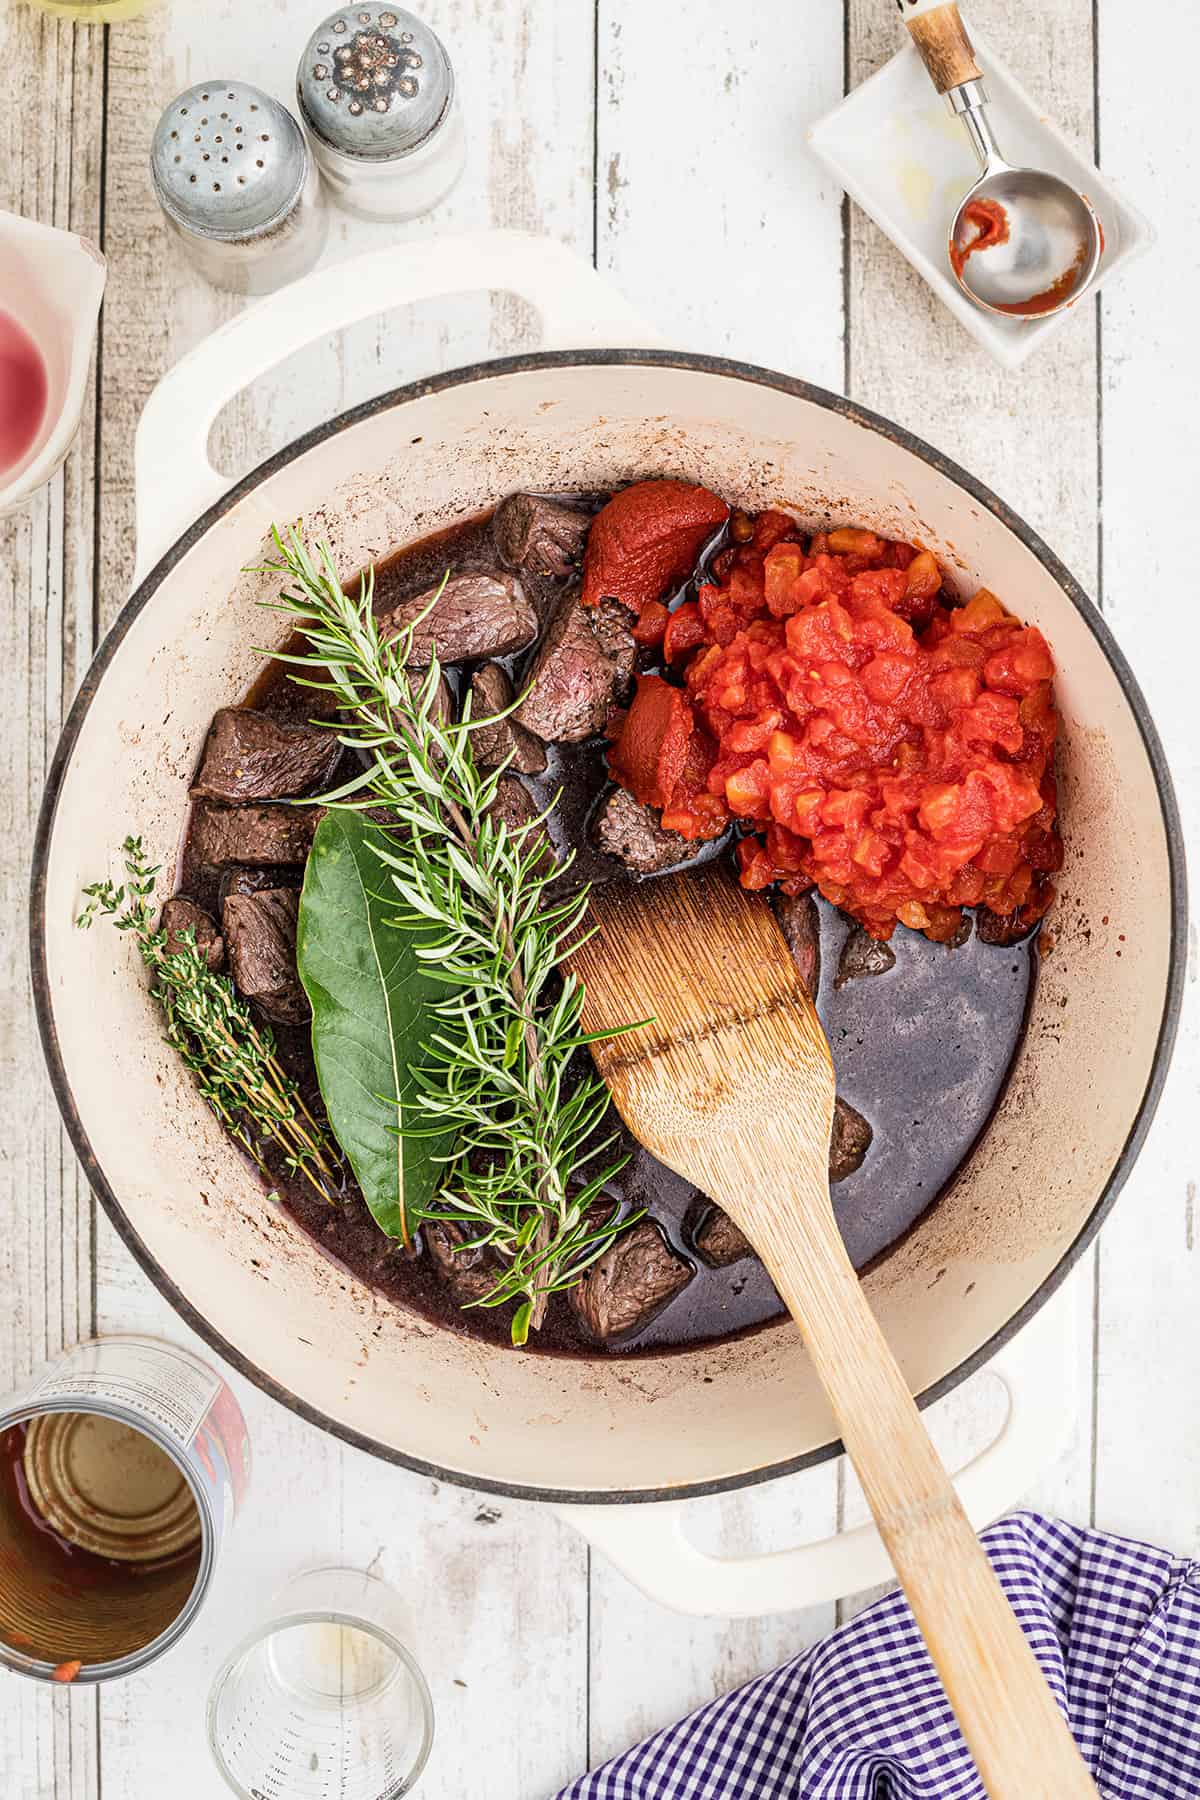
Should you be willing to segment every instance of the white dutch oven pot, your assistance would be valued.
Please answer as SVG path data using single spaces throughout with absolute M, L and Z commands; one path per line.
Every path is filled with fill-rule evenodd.
M 879 1577 L 886 1565 L 870 1534 L 729 1565 L 701 1557 L 683 1538 L 679 1506 L 611 1507 L 613 1501 L 679 1501 L 800 1469 L 837 1453 L 833 1421 L 794 1328 L 780 1324 L 733 1343 L 660 1358 L 581 1362 L 514 1353 L 439 1329 L 386 1304 L 330 1262 L 270 1204 L 164 1047 L 129 944 L 114 934 L 74 930 L 81 886 L 112 866 L 114 846 L 132 829 L 169 868 L 177 849 L 189 780 L 213 710 L 240 697 L 260 665 L 252 647 L 269 635 L 264 582 L 238 572 L 259 560 L 269 524 L 301 517 L 330 541 L 344 573 L 518 489 L 607 488 L 653 472 L 703 482 L 750 509 L 778 501 L 816 520 L 854 521 L 930 545 L 958 572 L 967 591 L 983 580 L 1048 636 L 1059 660 L 1066 868 L 1026 1039 L 987 1139 L 948 1193 L 865 1280 L 872 1303 L 916 1395 L 935 1398 L 994 1355 L 1041 1304 L 1096 1230 L 1140 1147 L 1165 1071 L 1180 997 L 1183 921 L 1182 853 L 1168 774 L 1139 690 L 1097 613 L 1035 534 L 965 473 L 897 428 L 801 381 L 742 365 L 669 351 L 612 349 L 649 338 L 618 296 L 557 245 L 506 234 L 394 247 L 316 274 L 244 313 L 180 363 L 150 400 L 136 446 L 141 583 L 104 645 L 73 709 L 53 766 L 38 838 L 33 898 L 33 964 L 44 1042 L 60 1104 L 93 1187 L 145 1271 L 204 1338 L 261 1387 L 309 1419 L 377 1455 L 445 1479 L 561 1504 L 651 1592 L 702 1611 L 753 1612 L 813 1602 Z M 469 289 L 512 290 L 539 309 L 548 349 L 404 387 L 313 432 L 229 490 L 207 460 L 207 433 L 220 407 L 255 377 L 308 342 L 381 307 Z M 1041 1339 L 1002 1366 L 1015 1401 L 1004 1433 L 962 1482 L 977 1522 L 1003 1507 L 1052 1453 L 1068 1409 L 1055 1342 Z

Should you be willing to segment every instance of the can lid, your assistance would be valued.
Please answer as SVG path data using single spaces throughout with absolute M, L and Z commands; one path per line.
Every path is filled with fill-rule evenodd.
M 40 1415 L 29 1422 L 22 1463 L 31 1501 L 52 1529 L 69 1542 L 97 1555 L 119 1561 L 146 1563 L 170 1560 L 194 1544 L 202 1534 L 199 1512 L 188 1482 L 172 1458 L 149 1437 L 126 1424 L 96 1414 L 66 1412 Z
M 317 139 L 346 155 L 372 161 L 390 160 L 410 153 L 436 129 L 453 98 L 454 76 L 448 53 L 433 30 L 413 14 L 393 6 L 372 4 L 344 7 L 329 15 L 312 35 L 300 61 L 297 76 L 297 100 L 302 119 Z
M 181 228 L 197 235 L 227 241 L 253 239 L 288 216 L 305 185 L 310 158 L 300 127 L 286 107 L 246 82 L 216 80 L 194 84 L 167 106 L 156 127 L 151 150 L 151 171 L 156 193 L 165 212 Z

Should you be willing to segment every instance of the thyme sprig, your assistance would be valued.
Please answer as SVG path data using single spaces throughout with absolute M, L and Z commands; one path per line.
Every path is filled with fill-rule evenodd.
M 277 602 L 307 643 L 307 651 L 282 656 L 296 670 L 293 679 L 335 699 L 342 716 L 334 725 L 342 741 L 364 755 L 365 771 L 321 803 L 388 808 L 397 828 L 381 837 L 380 855 L 400 900 L 399 925 L 434 924 L 435 938 L 417 951 L 430 974 L 448 990 L 414 1076 L 425 1130 L 455 1135 L 456 1147 L 442 1190 L 424 1216 L 461 1225 L 469 1248 L 488 1246 L 503 1264 L 481 1306 L 516 1302 L 511 1334 L 518 1345 L 543 1323 L 551 1293 L 573 1286 L 631 1219 L 601 1196 L 627 1157 L 605 1162 L 618 1134 L 596 1139 L 608 1105 L 607 1089 L 593 1074 L 568 1087 L 570 1059 L 593 1038 L 579 1029 L 584 993 L 577 978 L 561 969 L 568 946 L 581 941 L 588 890 L 563 897 L 550 886 L 565 868 L 548 854 L 543 825 L 553 806 L 515 830 L 492 815 L 504 769 L 481 770 L 472 756 L 470 708 L 459 724 L 440 721 L 435 706 L 441 673 L 435 656 L 423 678 L 407 675 L 413 628 L 383 642 L 373 611 L 374 572 L 366 572 L 355 596 L 344 592 L 326 544 L 311 555 L 294 527 L 285 536 L 275 529 L 276 558 L 261 569 L 292 583 Z M 407 1215 L 406 1235 L 423 1221 Z
M 165 1018 L 165 1039 L 177 1051 L 209 1107 L 268 1179 L 272 1176 L 261 1150 L 264 1139 L 274 1144 L 288 1170 L 304 1176 L 324 1201 L 334 1199 L 339 1181 L 329 1159 L 335 1154 L 323 1127 L 313 1118 L 296 1084 L 278 1063 L 270 1029 L 257 1024 L 228 979 L 213 971 L 197 947 L 192 927 L 179 932 L 169 944 L 167 932 L 155 926 L 157 867 L 149 866 L 140 837 L 127 837 L 122 846 L 127 881 L 119 885 L 105 879 L 83 889 L 89 901 L 75 922 L 88 929 L 98 914 L 110 916 L 117 930 L 134 933 L 143 962 L 153 975 L 151 991 Z

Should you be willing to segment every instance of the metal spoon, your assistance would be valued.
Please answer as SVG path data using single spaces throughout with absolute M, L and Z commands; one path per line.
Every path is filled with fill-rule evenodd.
M 1013 167 L 1001 156 L 985 110 L 988 97 L 967 31 L 954 0 L 897 0 L 911 36 L 936 88 L 963 123 L 983 172 L 961 202 L 951 228 L 948 251 L 951 268 L 963 291 L 981 308 L 1010 317 L 1046 317 L 1078 300 L 1096 274 L 1103 250 L 1103 234 L 1098 217 L 1087 198 L 1058 177 L 1044 171 Z

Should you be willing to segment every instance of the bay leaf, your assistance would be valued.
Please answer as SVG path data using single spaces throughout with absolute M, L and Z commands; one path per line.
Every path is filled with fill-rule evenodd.
M 424 972 L 415 951 L 434 934 L 435 927 L 395 923 L 401 905 L 375 848 L 387 842 L 382 830 L 358 812 L 330 809 L 319 823 L 307 865 L 299 909 L 297 956 L 299 975 L 312 1006 L 312 1046 L 320 1088 L 332 1130 L 348 1159 L 373 1217 L 388 1237 L 402 1237 L 402 1206 L 412 1218 L 432 1199 L 445 1177 L 441 1158 L 453 1147 L 447 1138 L 405 1137 L 405 1130 L 419 1124 L 411 1069 L 433 1029 L 432 1004 L 446 992 Z

